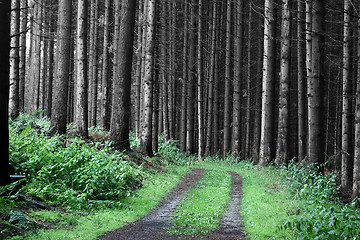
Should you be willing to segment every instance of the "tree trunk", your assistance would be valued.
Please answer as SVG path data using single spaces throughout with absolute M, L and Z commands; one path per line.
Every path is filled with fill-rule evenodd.
M 31 61 L 30 70 L 30 83 L 29 88 L 30 92 L 30 96 L 28 96 L 28 112 L 31 113 L 39 109 L 39 97 L 40 79 L 41 57 L 39 57 L 41 50 L 41 20 L 41 7 L 42 9 L 41 3 L 35 3 L 32 10 L 32 18 L 34 22 L 32 31 L 33 33 L 31 45 L 31 53 L 30 63 Z
M 97 20 L 99 13 L 99 0 L 91 0 L 90 21 L 90 35 L 89 40 L 90 38 L 89 47 L 89 63 L 88 67 L 89 71 L 88 75 L 89 79 L 89 90 L 90 92 L 89 97 L 89 101 L 91 109 L 90 114 L 90 125 L 94 127 L 97 126 L 98 98 L 98 58 L 98 37 L 99 33 Z
M 9 111 L 11 119 L 16 119 L 19 114 L 19 46 L 19 41 L 20 19 L 20 0 L 11 0 L 11 28 L 10 33 L 12 37 L 11 40 L 10 63 L 10 88 L 9 107 Z
M 352 175 L 353 171 L 352 160 L 352 117 L 351 119 L 352 112 L 351 101 L 352 95 L 350 60 L 350 26 L 351 21 L 350 16 L 350 0 L 344 0 L 344 21 L 343 44 L 343 61 L 342 80 L 343 84 L 342 101 L 342 141 L 341 145 L 342 147 L 341 156 L 342 160 L 341 169 L 341 184 L 342 190 L 347 191 L 351 189 L 352 185 Z
M 230 149 L 231 136 L 230 132 L 231 126 L 230 128 L 231 122 L 230 116 L 231 112 L 231 98 L 230 100 L 232 79 L 231 72 L 231 34 L 232 34 L 231 30 L 232 24 L 231 20 L 232 0 L 227 0 L 227 4 L 226 25 L 226 46 L 225 53 L 226 51 L 225 62 L 225 79 L 224 108 L 224 125 L 223 152 L 223 156 L 229 153 Z
M 19 110 L 20 112 L 24 112 L 25 87 L 26 71 L 26 36 L 25 32 L 27 28 L 27 21 L 28 17 L 27 10 L 27 0 L 24 0 L 20 1 L 20 8 L 22 9 L 20 12 L 20 33 L 21 31 L 19 46 L 20 44 L 19 61 Z
M 58 23 L 57 44 L 56 48 L 57 50 L 56 57 L 57 61 L 56 66 L 54 79 L 53 96 L 53 103 L 51 125 L 54 129 L 54 131 L 60 134 L 65 134 L 66 132 L 67 115 L 68 91 L 69 79 L 70 57 L 71 29 L 72 0 L 60 0 L 59 3 L 58 17 L 59 15 Z
M 111 2 L 110 0 L 106 0 L 105 3 L 104 29 L 103 48 L 102 70 L 101 87 L 101 118 L 100 116 L 101 122 L 101 127 L 105 129 L 109 129 L 110 125 L 110 89 L 111 89 L 109 65 L 109 57 L 110 35 L 110 22 Z M 115 20 L 114 40 L 113 45 L 114 49 L 117 48 L 119 32 L 120 22 L 119 24 L 120 19 L 120 15 L 116 13 Z M 113 73 L 117 72 L 116 68 L 118 59 L 115 56 L 114 61 L 114 68 Z M 115 5 L 116 11 L 120 11 L 120 1 L 116 1 Z M 114 80 L 115 76 L 114 74 Z
M 77 73 L 76 82 L 76 130 L 78 135 L 87 139 L 88 135 L 88 81 L 87 42 L 88 33 L 87 35 L 88 1 L 82 0 L 78 0 L 77 17 L 77 28 L 76 61 L 76 75 Z
M 8 121 L 9 117 L 8 113 L 9 91 L 9 67 L 10 39 L 10 21 L 9 17 L 10 11 L 10 0 L 6 1 L 0 1 L 0 36 L 1 34 L 0 43 L 0 99 L 1 103 L 0 108 L 0 134 L 1 138 L 0 151 L 0 186 L 6 185 L 10 183 L 9 170 L 9 128 Z
M 190 26 L 188 55 L 188 67 L 187 74 L 188 72 L 187 91 L 187 116 L 186 139 L 186 153 L 189 155 L 195 153 L 195 137 L 194 130 L 195 118 L 194 114 L 195 110 L 195 98 L 194 94 L 195 82 L 195 70 L 196 72 L 195 63 L 195 50 L 196 52 L 195 45 L 195 6 L 192 4 L 190 4 Z M 193 2 L 196 0 L 192 0 Z
M 325 13 L 325 2 L 321 0 L 312 1 L 312 41 L 311 61 L 310 78 L 308 81 L 308 129 L 309 133 L 308 138 L 308 159 L 309 163 L 316 163 L 320 164 L 324 162 L 324 148 L 325 144 L 323 140 L 323 132 L 322 128 L 323 122 L 323 113 L 322 90 L 324 82 L 324 64 L 325 54 L 324 50 L 325 44 L 325 31 L 324 33 L 325 19 L 324 15 Z
M 131 81 L 132 65 L 133 49 L 136 13 L 136 1 L 128 0 L 122 0 L 120 29 L 118 39 L 116 55 L 117 61 L 116 77 L 113 82 L 113 87 L 112 112 L 110 132 L 110 139 L 113 143 L 115 148 L 119 150 L 130 150 L 129 132 L 130 130 L 131 104 Z
M 183 47 L 182 58 L 183 56 L 182 65 L 182 77 L 181 81 L 182 85 L 181 104 L 181 110 L 180 131 L 180 148 L 182 152 L 186 152 L 186 113 L 187 109 L 186 109 L 187 87 L 187 78 L 188 50 L 187 52 L 188 46 L 188 17 L 187 19 L 188 13 L 188 0 L 185 0 L 184 3 L 184 30 L 183 43 Z
M 259 159 L 260 164 L 266 166 L 271 162 L 273 155 L 273 143 L 274 121 L 273 111 L 274 105 L 273 103 L 274 99 L 275 56 L 275 26 L 274 1 L 270 0 L 265 0 L 265 7 L 264 30 L 264 48 L 263 79 L 262 102 L 261 132 L 260 150 L 260 154 Z
M 286 163 L 289 159 L 289 110 L 290 90 L 289 92 L 290 84 L 290 11 L 289 0 L 282 0 L 282 16 L 281 39 L 281 59 L 280 82 L 279 111 L 278 132 L 277 141 L 276 164 L 282 164 Z
M 153 156 L 152 145 L 152 91 L 154 63 L 154 40 L 155 32 L 154 34 L 155 12 L 155 8 L 156 4 L 155 0 L 148 0 L 148 8 L 146 20 L 147 20 L 146 42 L 145 57 L 145 71 L 143 83 L 144 89 L 144 108 L 143 117 L 142 132 L 140 140 L 140 151 L 144 154 L 149 156 Z
M 202 33 L 203 29 L 203 20 L 202 22 L 203 14 L 203 0 L 199 0 L 198 19 L 198 33 L 197 56 L 197 95 L 198 125 L 198 155 L 200 160 L 205 151 L 204 140 L 204 118 L 205 114 L 204 112 L 203 89 L 203 62 L 202 64 L 203 56 L 203 37 Z
M 303 43 L 304 35 L 304 29 L 302 21 L 303 21 L 304 4 L 302 1 L 298 1 L 298 5 L 297 22 L 298 26 L 297 27 L 297 51 L 298 57 L 297 55 L 298 89 L 298 160 L 303 160 L 306 156 L 306 76 L 304 76 L 304 69 L 306 68 L 305 63 L 305 58 L 303 49 L 306 48 Z
M 358 60 L 357 65 L 357 78 L 356 97 L 356 101 L 355 122 L 355 139 L 354 160 L 353 179 L 352 196 L 355 200 L 355 198 L 360 198 L 360 19 L 358 19 L 357 24 L 357 31 L 358 35 L 357 44 L 357 56 Z
M 212 9 L 212 16 L 211 35 L 210 44 L 211 42 L 210 57 L 209 75 L 208 88 L 208 92 L 207 115 L 206 117 L 207 119 L 206 134 L 205 155 L 210 155 L 211 153 L 212 142 L 213 136 L 213 114 L 214 92 L 215 69 L 215 65 L 216 43 L 216 30 L 218 1 L 214 0 L 212 4 L 213 8 Z
M 241 109 L 242 87 L 242 79 L 243 69 L 242 65 L 243 57 L 243 24 L 242 20 L 243 16 L 243 4 L 241 0 L 236 3 L 236 19 L 235 32 L 236 32 L 234 45 L 235 49 L 235 53 L 234 62 L 235 62 L 234 69 L 235 69 L 234 74 L 234 83 L 233 89 L 234 87 L 233 96 L 233 115 L 232 148 L 232 153 L 236 156 L 240 155 L 241 147 Z M 247 62 L 250 62 L 249 58 Z
M 1 34 L 0 43 L 0 100 L 2 104 L 0 106 L 0 134 L 1 138 L 0 151 L 0 186 L 6 185 L 10 183 L 9 172 L 9 143 L 8 120 L 8 113 L 9 91 L 9 64 L 10 42 L 10 21 L 9 16 L 11 7 L 10 0 L 6 1 L 0 1 L 0 36 Z

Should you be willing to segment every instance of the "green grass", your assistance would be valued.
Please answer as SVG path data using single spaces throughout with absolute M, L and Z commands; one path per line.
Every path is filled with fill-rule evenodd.
M 169 231 L 170 233 L 178 235 L 182 234 L 189 235 L 201 235 L 209 233 L 217 227 L 224 211 L 230 199 L 231 184 L 232 182 L 231 176 L 226 171 L 209 171 L 205 173 L 204 178 L 200 180 L 196 187 L 188 193 L 186 198 L 179 206 L 176 211 L 176 212 L 171 221 L 172 226 Z
M 236 159 L 230 157 L 222 160 L 212 158 L 208 158 L 201 162 L 196 163 L 194 166 L 207 169 L 218 169 L 235 172 L 239 174 L 243 177 L 243 191 L 241 213 L 245 231 L 249 234 L 249 239 L 297 239 L 292 231 L 288 229 L 279 229 L 283 224 L 290 219 L 296 218 L 299 213 L 299 208 L 300 202 L 294 198 L 284 186 L 281 180 L 282 175 L 281 171 L 272 167 L 266 167 L 266 168 L 255 166 L 248 162 L 244 161 L 237 163 Z
M 186 174 L 189 172 L 189 168 L 180 167 L 175 168 L 170 168 L 168 172 L 160 174 L 146 180 L 143 187 L 137 192 L 136 196 L 127 197 L 122 202 L 122 207 L 119 209 L 108 209 L 92 212 L 90 214 L 83 212 L 85 216 L 79 217 L 75 213 L 73 221 L 73 227 L 71 230 L 65 229 L 61 229 L 42 231 L 30 234 L 25 239 L 49 239 L 54 240 L 67 239 L 84 239 L 88 240 L 95 239 L 108 232 L 116 229 L 135 221 L 144 216 L 152 209 L 156 207 L 161 201 L 182 178 Z M 53 214 L 47 213 L 45 214 L 35 214 L 38 220 L 43 219 L 53 221 L 57 219 L 63 219 L 67 217 L 59 216 L 57 212 Z

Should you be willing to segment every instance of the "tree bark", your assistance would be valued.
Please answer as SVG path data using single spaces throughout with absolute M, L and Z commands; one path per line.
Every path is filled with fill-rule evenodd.
M 0 186 L 6 185 L 10 183 L 9 170 L 9 141 L 8 118 L 8 113 L 9 91 L 9 64 L 10 42 L 10 21 L 9 16 L 11 7 L 10 0 L 0 1 L 0 36 L 1 34 L 0 43 L 0 100 L 2 104 L 0 106 L 0 134 L 1 138 L 0 151 Z
M 273 157 L 273 143 L 274 121 L 273 111 L 274 105 L 273 103 L 274 99 L 275 57 L 275 26 L 274 1 L 270 0 L 265 0 L 265 7 L 264 30 L 264 39 L 263 78 L 262 101 L 261 133 L 260 148 L 260 154 L 259 158 L 260 164 L 265 166 L 269 164 Z
M 190 25 L 188 56 L 188 67 L 187 74 L 188 72 L 187 85 L 187 107 L 186 140 L 186 153 L 189 155 L 195 153 L 195 137 L 194 130 L 195 118 L 194 114 L 195 110 L 195 98 L 194 93 L 195 83 L 195 74 L 196 70 L 195 61 L 195 50 L 196 52 L 195 43 L 195 7 L 192 3 L 190 6 Z M 193 3 L 196 0 L 192 0 Z
M 120 28 L 118 39 L 117 50 L 116 54 L 117 62 L 116 77 L 113 82 L 112 114 L 110 132 L 110 139 L 113 143 L 115 148 L 119 150 L 130 150 L 129 132 L 130 130 L 131 104 L 131 79 L 132 65 L 133 49 L 135 25 L 136 9 L 136 1 L 130 0 L 122 0 L 122 4 Z
M 19 55 L 19 47 L 20 15 L 20 0 L 11 0 L 11 24 L 10 35 L 13 36 L 11 39 L 10 63 L 10 89 L 9 106 L 10 118 L 14 120 L 18 117 L 19 113 Z
M 236 31 L 234 47 L 235 49 L 234 64 L 235 62 L 234 69 L 235 69 L 234 74 L 234 83 L 233 89 L 234 87 L 233 96 L 233 114 L 232 119 L 233 123 L 232 134 L 232 152 L 234 156 L 238 156 L 241 151 L 241 109 L 242 87 L 242 79 L 243 69 L 242 65 L 243 57 L 243 24 L 242 20 L 243 16 L 243 5 L 242 1 L 237 1 L 236 6 L 236 18 L 235 33 Z M 248 59 L 249 63 L 251 61 Z M 248 122 L 244 123 L 247 124 Z M 250 74 L 250 72 L 247 73 Z
M 198 155 L 199 159 L 201 159 L 205 151 L 204 140 L 204 117 L 205 115 L 204 110 L 203 87 L 203 62 L 202 64 L 203 58 L 203 33 L 202 35 L 203 27 L 203 20 L 202 22 L 203 14 L 203 0 L 199 0 L 198 19 L 198 33 L 197 56 L 197 106 L 198 130 Z
M 77 28 L 76 61 L 76 75 L 77 73 L 76 82 L 76 130 L 78 135 L 87 139 L 88 135 L 88 70 L 87 47 L 87 40 L 88 36 L 87 32 L 88 18 L 88 1 L 84 0 L 78 0 L 77 17 Z
M 297 7 L 298 11 L 297 16 L 297 51 L 298 57 L 297 55 L 298 89 L 298 160 L 303 160 L 306 156 L 306 78 L 304 70 L 306 69 L 305 56 L 303 49 L 307 47 L 303 44 L 304 34 L 303 35 L 304 29 L 303 19 L 304 14 L 303 14 L 305 7 L 303 1 L 298 1 L 298 5 Z
M 226 54 L 225 59 L 225 78 L 224 83 L 225 81 L 224 106 L 224 127 L 223 132 L 224 130 L 223 141 L 223 156 L 229 153 L 230 149 L 231 136 L 230 131 L 231 120 L 230 116 L 231 116 L 231 87 L 232 83 L 231 68 L 231 37 L 232 31 L 231 33 L 232 23 L 231 24 L 232 17 L 231 19 L 232 11 L 231 13 L 232 7 L 232 0 L 227 0 L 227 4 L 226 25 L 226 46 L 225 50 Z
M 342 190 L 347 191 L 351 189 L 352 185 L 352 175 L 353 171 L 352 160 L 352 117 L 351 119 L 352 111 L 351 102 L 352 94 L 350 60 L 350 25 L 349 27 L 351 21 L 350 16 L 350 0 L 344 0 L 344 21 L 343 44 L 343 61 L 342 80 L 343 84 L 342 101 L 342 141 L 341 145 L 342 147 L 341 156 L 342 160 L 341 169 L 341 184 Z
M 308 135 L 308 159 L 309 163 L 313 163 L 322 164 L 324 161 L 324 148 L 325 144 L 323 138 L 323 132 L 322 128 L 323 122 L 323 113 L 322 88 L 324 85 L 324 66 L 325 54 L 324 50 L 325 44 L 325 16 L 324 18 L 325 10 L 325 2 L 322 0 L 314 0 L 312 3 L 312 42 L 311 61 L 310 79 L 308 79 Z
M 155 8 L 156 4 L 155 0 L 148 0 L 148 8 L 146 20 L 147 20 L 146 42 L 145 57 L 145 61 L 144 65 L 145 69 L 143 84 L 144 98 L 144 108 L 143 117 L 142 132 L 140 140 L 140 151 L 144 154 L 149 156 L 153 156 L 152 143 L 152 102 L 153 98 L 152 91 L 154 63 L 154 40 L 155 32 L 154 34 L 155 12 Z
M 51 125 L 54 131 L 60 134 L 65 134 L 66 132 L 67 115 L 68 97 L 69 73 L 70 63 L 70 54 L 71 32 L 71 24 L 72 4 L 72 0 L 59 0 L 59 6 L 58 15 L 59 17 L 58 21 L 57 36 L 56 56 L 57 60 L 54 79 L 53 96 L 53 103 Z
M 355 144 L 354 153 L 354 162 L 353 177 L 352 196 L 355 200 L 355 198 L 360 198 L 360 17 L 357 22 L 357 30 L 358 34 L 357 45 L 357 56 L 358 60 L 357 65 L 357 77 L 356 98 L 355 120 L 355 141 L 354 146 Z
M 278 132 L 277 141 L 277 148 L 275 161 L 278 165 L 286 163 L 289 159 L 289 110 L 290 90 L 289 92 L 290 84 L 290 11 L 289 0 L 282 0 L 282 16 L 281 39 L 281 56 L 280 85 L 279 108 Z

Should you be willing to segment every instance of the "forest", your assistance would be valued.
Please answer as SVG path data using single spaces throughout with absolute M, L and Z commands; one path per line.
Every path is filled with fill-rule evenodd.
M 280 169 L 287 167 L 302 166 L 310 171 L 312 180 L 320 176 L 335 175 L 341 198 L 345 202 L 356 202 L 360 195 L 360 7 L 359 0 L 212 0 L 167 0 L 163 1 L 149 0 L 88 0 L 0 0 L 0 70 L 1 88 L 0 125 L 1 185 L 10 183 L 10 163 L 22 173 L 35 174 L 36 164 L 32 170 L 29 164 L 16 166 L 21 154 L 12 149 L 14 141 L 13 131 L 18 132 L 24 140 L 31 131 L 25 126 L 37 127 L 41 137 L 58 138 L 68 147 L 73 142 L 110 142 L 101 151 L 135 154 L 151 159 L 162 154 L 167 141 L 185 158 L 200 162 L 207 158 L 234 159 L 251 163 L 254 168 L 273 166 Z M 32 120 L 24 120 L 26 115 L 49 120 L 45 131 Z M 135 169 L 127 181 L 126 191 L 132 192 L 131 184 L 137 184 Z M 101 159 L 106 153 L 91 153 Z M 148 160 L 139 160 L 146 165 Z M 115 172 L 119 168 L 112 166 Z

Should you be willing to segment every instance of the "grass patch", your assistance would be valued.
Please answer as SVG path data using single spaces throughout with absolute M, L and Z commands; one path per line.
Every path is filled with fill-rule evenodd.
M 218 169 L 235 172 L 239 174 L 243 177 L 243 191 L 241 213 L 245 231 L 247 232 L 250 239 L 296 239 L 296 236 L 291 229 L 280 229 L 279 226 L 282 226 L 286 221 L 297 218 L 300 213 L 299 207 L 301 202 L 294 197 L 283 184 L 282 177 L 284 173 L 277 169 L 272 167 L 262 167 L 256 166 L 246 161 L 237 162 L 239 160 L 232 157 L 223 159 L 215 158 L 205 158 L 202 162 L 198 162 L 193 165 L 200 168 L 211 169 Z
M 176 212 L 171 221 L 172 226 L 169 231 L 170 233 L 178 235 L 182 234 L 189 235 L 202 235 L 207 234 L 217 227 L 224 211 L 230 198 L 231 185 L 232 181 L 230 174 L 224 171 L 208 171 L 193 190 L 190 191 L 184 201 L 179 206 L 176 211 Z

